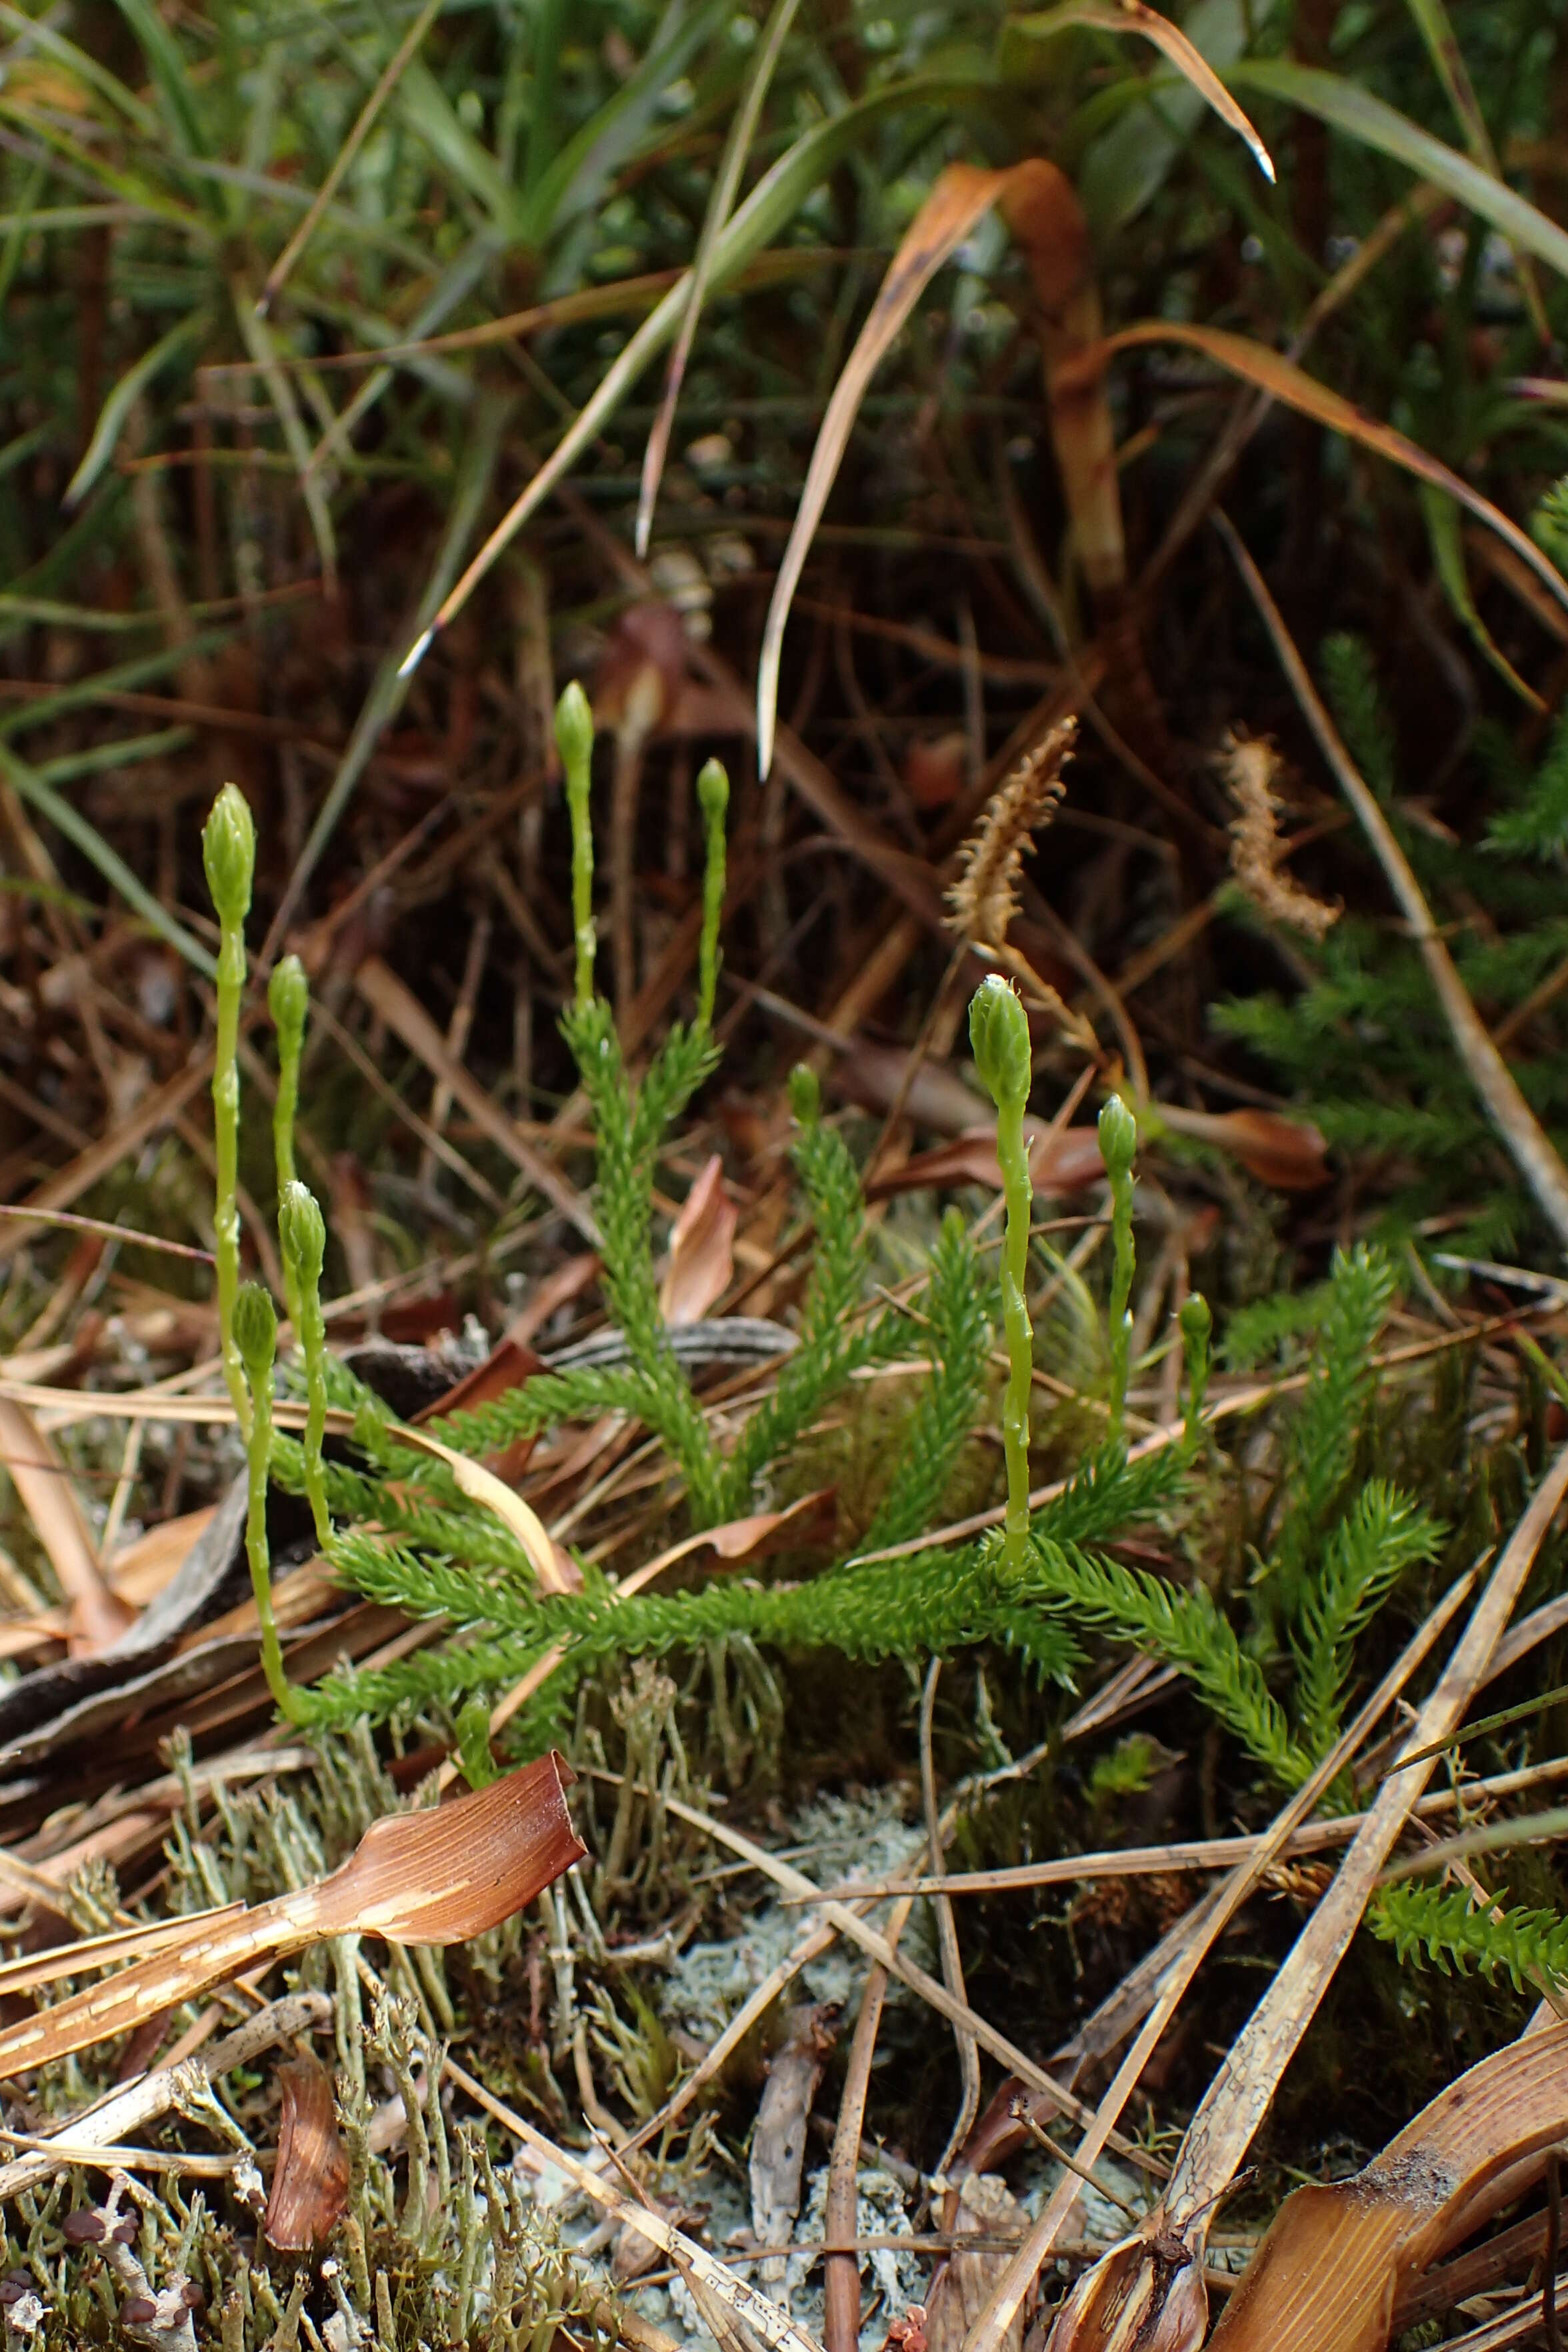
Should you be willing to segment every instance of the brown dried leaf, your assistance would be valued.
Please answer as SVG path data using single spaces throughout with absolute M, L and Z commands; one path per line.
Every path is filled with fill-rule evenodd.
M 1005 2250 L 964 2251 L 958 2242 L 938 2277 L 926 2305 L 925 2333 L 929 2352 L 960 2352 L 970 2329 L 984 2309 L 996 2282 L 1006 2270 L 1009 2257 Z M 954 2237 L 1022 2235 L 1023 2210 L 999 2174 L 981 2172 L 967 2175 L 960 2186 L 957 2212 L 951 2224 Z M 1020 2352 L 1026 2317 L 1020 2309 L 1004 2340 L 1008 2352 Z
M 1388 2341 L 1394 2302 L 1417 2273 L 1468 2235 L 1503 2198 L 1520 2195 L 1543 2168 L 1545 2151 L 1568 2135 L 1568 2025 L 1527 2034 L 1472 2068 L 1431 2102 L 1360 2174 L 1341 2182 L 1299 2188 L 1282 2206 L 1214 2332 L 1213 2352 L 1382 2352 Z
M 586 1853 L 571 1822 L 563 1792 L 573 1775 L 553 1751 L 489 1786 L 435 1808 L 383 1818 L 372 1825 L 349 1860 L 326 1877 L 229 1918 L 196 1922 L 188 1937 L 0 2034 L 0 2081 L 134 2028 L 149 2016 L 191 1999 L 246 1970 L 336 1935 L 372 1934 L 402 1942 L 447 1945 L 469 1940 L 518 1911 Z
M 782 2245 L 789 2240 L 800 2208 L 807 2118 L 834 2038 L 834 2011 L 826 2006 L 798 2006 L 791 2014 L 786 2039 L 771 2063 L 754 2129 L 749 2166 L 752 2230 L 760 2246 Z M 782 2256 L 763 2264 L 763 2282 L 783 2274 Z
M 947 1144 L 912 1157 L 902 1165 L 873 1178 L 866 1188 L 867 1198 L 873 1201 L 928 1187 L 974 1184 L 1000 1191 L 1002 1180 L 996 1151 L 994 1126 L 972 1128 Z M 1102 1180 L 1105 1170 L 1094 1128 L 1051 1129 L 1046 1121 L 1028 1119 L 1026 1123 L 1034 1190 L 1049 1195 L 1068 1192 Z
M 267 2241 L 279 2252 L 304 2252 L 326 2242 L 346 2207 L 351 2165 L 338 2128 L 331 2080 L 326 2069 L 315 2056 L 308 2054 L 278 2070 L 281 2110 L 278 2158 L 263 2222 Z
M 787 1542 L 791 1545 L 811 1541 L 826 1520 L 830 1527 L 836 1500 L 834 1488 L 816 1489 L 784 1508 L 750 1515 L 703 1531 L 701 1540 L 728 1562 L 736 1563 L 758 1558 Z
M 1326 1139 L 1314 1124 L 1254 1108 L 1221 1114 L 1204 1113 L 1161 1102 L 1154 1109 L 1158 1119 L 1176 1133 L 1215 1145 L 1230 1154 L 1264 1184 L 1283 1191 L 1316 1190 L 1330 1181 Z
M 734 1271 L 732 1252 L 739 1211 L 724 1184 L 721 1159 L 716 1154 L 710 1158 L 689 1192 L 671 1234 L 668 1261 L 659 1295 L 660 1310 L 668 1325 L 687 1325 L 701 1320 L 727 1290 Z

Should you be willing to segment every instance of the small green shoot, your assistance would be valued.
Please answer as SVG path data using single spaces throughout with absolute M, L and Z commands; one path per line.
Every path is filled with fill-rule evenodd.
M 1100 1145 L 1110 1188 L 1113 1265 L 1109 1317 L 1109 1337 L 1110 1356 L 1110 1432 L 1113 1444 L 1123 1441 L 1131 1322 L 1130 1301 L 1134 1267 L 1133 1217 L 1134 1181 L 1132 1171 L 1137 1145 L 1137 1125 L 1134 1116 L 1121 1097 L 1113 1095 L 1101 1108 L 1098 1128 Z
M 1204 1294 L 1194 1292 L 1183 1303 L 1178 1315 L 1186 1376 L 1186 1396 L 1184 1445 L 1189 1454 L 1196 1454 L 1204 1441 L 1203 1422 L 1211 1367 L 1212 1313 Z
M 1003 1178 L 1005 1220 L 1001 1276 L 1004 1323 L 1009 1362 L 1003 1420 L 1007 1498 L 1002 1562 L 1005 1571 L 1015 1578 L 1023 1572 L 1029 1526 L 1028 1440 L 1034 1346 L 1025 1289 L 1033 1192 L 1024 1120 L 1033 1073 L 1026 1013 L 1011 985 L 998 974 L 990 974 L 970 1003 L 970 1034 L 975 1066 L 997 1108 L 997 1152 Z
M 327 1404 L 326 1334 L 320 1292 L 327 1237 L 322 1212 L 309 1188 L 296 1179 L 284 1185 L 279 1203 L 279 1230 L 285 1279 L 289 1287 L 296 1338 L 303 1358 L 307 1388 L 307 1419 L 303 1441 L 304 1476 L 318 1542 L 324 1549 L 331 1533 L 326 1496 L 322 1449 Z
M 202 835 L 204 867 L 221 932 L 216 983 L 216 1030 L 212 1092 L 215 1118 L 216 1193 L 215 1216 L 216 1288 L 221 1351 L 226 1379 L 240 1431 L 248 1443 L 251 1417 L 242 1363 L 232 1328 L 239 1280 L 239 1217 L 237 1196 L 239 1102 L 238 1026 L 247 971 L 244 928 L 250 906 L 255 861 L 255 827 L 249 805 L 235 784 L 225 784 L 209 815 Z
M 557 705 L 554 733 L 563 765 L 572 830 L 573 906 L 575 945 L 575 1004 L 581 1012 L 592 1003 L 596 938 L 592 910 L 594 853 L 589 802 L 595 728 L 588 698 L 580 683 L 574 680 L 564 688 Z

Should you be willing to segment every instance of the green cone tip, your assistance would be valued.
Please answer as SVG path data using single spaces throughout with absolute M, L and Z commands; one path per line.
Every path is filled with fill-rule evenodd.
M 247 801 L 233 782 L 225 784 L 214 803 L 202 834 L 204 867 L 212 901 L 222 923 L 231 926 L 242 925 L 250 907 L 255 861 L 255 824 Z
M 258 1283 L 249 1281 L 240 1286 L 236 1298 L 233 1318 L 233 1335 L 246 1370 L 254 1386 L 269 1377 L 276 1352 L 278 1321 L 273 1303 L 267 1290 Z

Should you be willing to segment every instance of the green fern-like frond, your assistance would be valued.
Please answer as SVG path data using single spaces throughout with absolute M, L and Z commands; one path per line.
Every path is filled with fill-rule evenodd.
M 1564 475 L 1552 484 L 1539 501 L 1530 519 L 1530 530 L 1536 542 L 1561 572 L 1568 572 L 1568 475 Z
M 931 1379 L 917 1407 L 885 1496 L 863 1546 L 868 1551 L 910 1539 L 929 1528 L 980 1404 L 992 1329 L 978 1257 L 960 1213 L 952 1209 L 944 1219 L 933 1253 L 926 1304 L 933 1368 Z
M 1328 700 L 1348 747 L 1374 794 L 1385 803 L 1394 797 L 1397 782 L 1394 735 L 1381 692 L 1370 650 L 1363 639 L 1345 632 L 1325 637 L 1320 651 L 1320 662 Z
M 1375 1935 L 1393 1945 L 1401 1960 L 1426 1958 L 1444 1972 L 1467 1973 L 1472 1965 L 1489 1979 L 1502 1969 L 1519 1990 L 1543 1978 L 1568 1983 L 1568 1920 L 1551 1911 L 1521 1906 L 1505 1910 L 1496 1916 L 1475 1906 L 1465 1888 L 1445 1892 L 1431 1886 L 1403 1885 L 1385 1889 L 1368 1909 L 1368 1922 Z
M 655 1429 L 682 1468 L 698 1526 L 712 1525 L 721 1515 L 720 1465 L 707 1424 L 671 1349 L 658 1305 L 652 1242 L 652 1205 L 657 1151 L 665 1131 L 717 1062 L 717 1051 L 707 1030 L 677 1024 L 655 1056 L 638 1090 L 631 1087 L 610 1007 L 595 996 L 568 1008 L 561 1022 L 595 1115 L 597 1179 L 595 1197 L 606 1295 L 639 1378 L 637 1411 Z
M 1568 716 L 1560 711 L 1552 722 L 1543 752 L 1520 803 L 1495 818 L 1487 835 L 1489 846 L 1506 853 L 1561 862 L 1568 852 Z
M 1291 1431 L 1283 1515 L 1271 1561 L 1270 1577 L 1278 1605 L 1287 1618 L 1296 1614 L 1304 1564 L 1329 1523 L 1331 1511 L 1354 1465 L 1358 1439 L 1376 1378 L 1371 1357 L 1394 1294 L 1393 1265 L 1379 1248 L 1359 1244 L 1351 1252 L 1336 1251 L 1331 1270 L 1329 1297 L 1319 1325 L 1312 1375 Z
M 783 1457 L 859 1367 L 871 1360 L 877 1345 L 871 1328 L 856 1315 L 865 1290 L 868 1254 L 860 1180 L 842 1136 L 821 1120 L 813 1101 L 800 1125 L 791 1155 L 808 1202 L 816 1226 L 816 1254 L 799 1328 L 799 1344 L 780 1370 L 775 1387 L 742 1429 L 725 1472 L 721 1489 L 726 1514 L 736 1516 L 751 1507 L 757 1479 L 767 1465 Z
M 1059 1546 L 1080 1546 L 1107 1541 L 1180 1502 L 1190 1479 L 1190 1465 L 1178 1446 L 1167 1446 L 1130 1460 L 1123 1445 L 1109 1444 L 1086 1457 L 1058 1495 L 1039 1507 L 1032 1515 L 1031 1530 L 1036 1538 Z
M 1272 1779 L 1287 1786 L 1298 1782 L 1310 1768 L 1256 1660 L 1244 1652 L 1233 1629 L 1204 1587 L 1176 1588 L 1153 1576 L 1068 1547 L 1044 1543 L 1031 1538 L 1032 1587 L 1078 1621 L 1155 1654 L 1185 1675 L 1213 1714 L 1227 1726 Z
M 1442 1529 L 1424 1510 L 1384 1481 L 1373 1479 L 1364 1486 L 1330 1538 L 1321 1568 L 1307 1590 L 1292 1640 L 1298 1662 L 1296 1711 L 1300 1737 L 1314 1761 L 1330 1748 L 1339 1729 L 1353 1643 L 1405 1569 L 1436 1557 Z
M 334 1725 L 408 1704 L 457 1704 L 475 1690 L 499 1688 L 516 1679 L 551 1645 L 563 1643 L 570 1673 L 620 1656 L 658 1655 L 740 1635 L 791 1652 L 830 1648 L 850 1658 L 921 1657 L 996 1639 L 1024 1656 L 1037 1675 L 1069 1681 L 1078 1654 L 1059 1613 L 1038 1606 L 1051 1597 L 1046 1577 L 1031 1575 L 1022 1591 L 998 1578 L 988 1548 L 967 1553 L 942 1551 L 834 1570 L 804 1584 L 764 1586 L 726 1576 L 689 1593 L 637 1595 L 618 1605 L 602 1580 L 589 1580 L 580 1593 L 530 1600 L 517 1593 L 487 1593 L 484 1581 L 454 1561 L 416 1558 L 402 1547 L 351 1536 L 334 1547 L 334 1563 L 371 1597 L 402 1604 L 419 1593 L 423 1616 L 447 1614 L 465 1627 L 463 1639 L 381 1670 L 330 1676 L 310 1697 L 312 1722 Z

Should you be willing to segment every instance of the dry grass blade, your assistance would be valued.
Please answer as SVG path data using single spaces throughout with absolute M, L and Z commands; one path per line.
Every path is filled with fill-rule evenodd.
M 209 2082 L 241 2065 L 248 2065 L 267 2049 L 331 2024 L 333 2002 L 325 1992 L 305 1992 L 270 2003 L 230 2034 L 211 2045 L 204 2054 L 159 2067 L 110 2094 L 109 2097 L 63 2120 L 51 2136 L 60 2146 L 39 2144 L 0 2167 L 0 2198 L 6 2199 L 47 2179 L 75 2158 L 67 2150 L 110 2147 L 169 2112 L 193 2082 Z
M 822 1889 L 823 1895 L 837 1899 L 915 1895 L 931 1898 L 1015 1892 L 1044 1885 L 1084 1884 L 1112 1877 L 1154 1875 L 1228 1869 L 1254 1855 L 1265 1843 L 1266 1832 L 1140 1847 L 1120 1847 L 987 1870 L 886 1878 L 870 1885 L 848 1883 Z M 1458 1793 L 1452 1788 L 1426 1792 L 1415 1807 L 1415 1815 L 1426 1820 L 1454 1811 L 1462 1801 L 1465 1808 L 1568 1777 L 1568 1758 L 1556 1758 L 1520 1769 L 1462 1783 Z M 1311 1821 L 1292 1833 L 1278 1857 L 1283 1861 L 1350 1844 L 1364 1821 L 1364 1812 Z M 1425 1850 L 1414 1865 L 1424 1872 L 1440 1862 L 1443 1847 Z M 802 1899 L 785 1895 L 786 1906 Z
M 1278 1816 L 1256 1851 L 1201 1909 L 1201 1924 L 1170 1965 L 1134 2041 L 1106 2091 L 1075 2154 L 1079 2167 L 1092 2168 L 1106 2147 L 1115 2143 L 1115 2124 L 1178 2006 L 1218 1937 L 1437 1641 L 1470 1587 L 1465 1577 L 1440 1601 L 1327 1755 Z M 1154 2321 L 1153 2297 L 1190 2265 L 1150 2262 L 1150 2242 L 1141 2234 L 1120 2244 L 1081 2280 L 1059 2315 L 1050 2340 L 1052 2352 L 1140 2345 L 1140 2352 L 1173 2352 L 1177 2341 L 1152 2332 L 1144 2342 L 1136 2332 L 1145 2320 Z M 968 2337 L 963 2352 L 999 2352 L 1079 2194 L 1078 2179 L 1068 2172 L 1053 2192 Z M 1109 2323 L 1124 2323 L 1125 2335 L 1108 2332 Z
M 18 1996 L 69 1976 L 79 1976 L 130 1959 L 139 1958 L 186 1938 L 197 1925 L 210 1927 L 220 1921 L 232 1921 L 243 1915 L 247 1906 L 238 1901 L 206 1911 L 110 1931 L 19 1957 L 0 1966 L 0 1998 Z M 58 1900 L 60 1890 L 50 1885 L 50 1891 Z
M 443 5 L 443 0 L 426 0 L 373 89 L 306 214 L 268 273 L 256 305 L 258 313 L 264 318 L 295 263 L 310 238 L 399 78 L 411 61 Z
M 572 1825 L 563 1793 L 572 1776 L 554 1752 L 483 1789 L 432 1809 L 384 1818 L 372 1825 L 349 1860 L 329 1876 L 231 1917 L 198 1924 L 187 1938 L 133 1963 L 119 1975 L 0 2033 L 0 2080 L 89 2047 L 249 1969 L 331 1937 L 369 1933 L 399 1941 L 446 1945 L 469 1940 L 509 1917 L 585 1853 Z
M 501 1149 L 552 1204 L 596 1248 L 599 1238 L 593 1219 L 577 1194 L 543 1155 L 535 1150 L 492 1101 L 488 1092 L 449 1051 L 441 1032 L 407 987 L 379 958 L 370 958 L 357 969 L 354 983 L 362 998 L 426 1066 L 487 1136 Z
M 1412 932 L 1454 1039 L 1456 1049 L 1480 1100 L 1559 1240 L 1568 1248 L 1568 1173 L 1467 992 L 1434 921 L 1417 880 L 1373 793 L 1353 763 L 1317 691 L 1260 574 L 1226 518 L 1218 513 L 1215 518 L 1269 633 L 1292 689 L 1333 773 L 1364 831 Z M 1568 597 L 1568 587 L 1553 571 L 1559 593 Z
M 1433 2100 L 1360 2174 L 1331 2185 L 1303 2185 L 1286 2200 L 1211 2339 L 1218 2352 L 1383 2352 L 1400 2290 L 1474 2228 L 1501 2194 L 1513 2198 L 1541 2171 L 1546 2152 L 1568 2132 L 1568 2025 L 1527 2034 L 1472 2068 Z
M 827 404 L 801 493 L 794 523 L 781 560 L 765 623 L 758 663 L 756 736 L 759 773 L 765 778 L 772 767 L 783 639 L 794 595 L 813 539 L 871 378 L 932 276 L 971 233 L 1010 180 L 1011 173 L 957 163 L 942 173 L 904 236 Z
M 1063 0 L 1063 4 L 1040 16 L 1017 20 L 1016 30 L 1037 37 L 1079 25 L 1116 35 L 1141 35 L 1160 49 L 1185 78 L 1207 105 L 1246 142 L 1266 179 L 1272 184 L 1278 177 L 1269 152 L 1247 116 L 1185 34 L 1169 19 L 1138 0 Z
M 775 0 L 729 131 L 684 291 L 684 309 L 667 369 L 664 394 L 646 446 L 633 542 L 639 562 L 647 558 L 655 507 L 681 389 L 722 231 L 731 213 L 760 115 L 784 43 L 797 10 L 799 0 Z
M 1201 2278 L 1203 2253 L 1215 2203 L 1234 2179 L 1280 2081 L 1358 1927 L 1377 1877 L 1436 1764 L 1433 1759 L 1411 1769 L 1395 1769 L 1384 1782 L 1337 1875 L 1235 2042 L 1190 2124 L 1161 2207 L 1137 2235 L 1079 2284 L 1053 2339 L 1057 2352 L 1118 2338 L 1094 2335 L 1117 2296 L 1124 2296 L 1130 2261 L 1136 2265 L 1147 2326 L 1171 2326 L 1157 2340 L 1173 2352 L 1201 2343 L 1206 2304 Z M 1568 1447 L 1560 1453 L 1496 1565 L 1466 1628 L 1405 1745 L 1413 1752 L 1456 1727 L 1498 1643 L 1550 1526 L 1568 1492 Z
M 1568 607 L 1568 583 L 1529 536 L 1485 496 L 1404 435 L 1372 417 L 1268 346 L 1229 331 L 1181 322 L 1146 320 L 1119 330 L 1085 355 L 1080 365 L 1090 377 L 1118 352 L 1149 344 L 1173 341 L 1195 349 L 1288 406 L 1384 457 L 1462 504 L 1515 552 L 1544 584 L 1559 604 Z
M 213 1252 L 105 1220 L 62 1211 L 29 1209 L 0 1202 L 0 1217 L 26 1217 L 30 1223 L 78 1230 L 101 1237 L 211 1265 L 214 1262 Z

